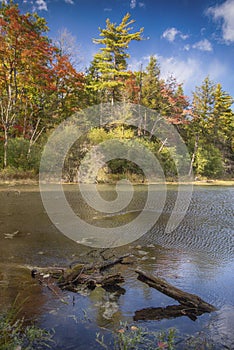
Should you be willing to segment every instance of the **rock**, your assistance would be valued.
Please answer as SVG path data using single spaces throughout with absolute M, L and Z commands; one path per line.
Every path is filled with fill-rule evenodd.
M 148 252 L 141 250 L 139 250 L 138 253 L 139 254 L 143 256 L 143 255 L 147 255 L 148 253 Z

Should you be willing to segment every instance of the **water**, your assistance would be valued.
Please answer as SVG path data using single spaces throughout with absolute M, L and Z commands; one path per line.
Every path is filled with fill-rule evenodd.
M 65 305 L 50 291 L 31 278 L 30 269 L 35 266 L 67 266 L 71 261 L 88 259 L 85 254 L 89 253 L 90 262 L 98 257 L 100 252 L 73 242 L 60 233 L 49 219 L 42 205 L 37 186 L 1 186 L 0 193 L 0 306 L 2 310 L 6 309 L 20 292 L 21 301 L 28 297 L 22 312 L 28 320 L 35 319 L 40 326 L 55 329 L 56 349 L 93 349 L 99 346 L 95 339 L 97 331 L 104 335 L 106 341 L 110 340 L 110 330 L 118 329 L 120 320 L 132 323 L 135 311 L 143 308 L 174 305 L 174 300 L 151 288 L 136 279 L 135 267 L 139 266 L 144 270 L 160 276 L 183 290 L 196 294 L 218 308 L 217 312 L 200 316 L 195 322 L 186 317 L 159 321 L 138 322 L 138 324 L 151 330 L 158 330 L 176 326 L 180 335 L 194 335 L 202 331 L 215 341 L 218 349 L 234 348 L 234 336 L 232 330 L 234 322 L 234 299 L 233 295 L 234 285 L 233 271 L 234 267 L 234 251 L 233 216 L 234 189 L 230 187 L 195 187 L 190 205 L 185 217 L 177 229 L 171 233 L 165 233 L 165 228 L 176 198 L 177 186 L 168 186 L 166 205 L 162 214 L 154 227 L 137 241 L 123 247 L 117 248 L 114 253 L 120 255 L 129 252 L 133 253 L 137 260 L 134 267 L 118 265 L 114 268 L 125 276 L 125 282 L 121 286 L 127 291 L 121 295 L 106 292 L 101 288 L 97 288 L 87 295 L 64 292 Z M 144 203 L 146 196 L 145 186 L 134 186 L 134 197 L 128 208 L 120 215 L 101 215 L 81 202 L 76 186 L 65 186 L 67 199 L 75 211 L 86 220 L 99 226 L 111 227 L 125 224 L 137 216 Z M 114 199 L 116 195 L 113 186 L 100 185 L 101 195 L 106 199 Z M 160 187 L 155 186 L 155 192 L 160 191 Z

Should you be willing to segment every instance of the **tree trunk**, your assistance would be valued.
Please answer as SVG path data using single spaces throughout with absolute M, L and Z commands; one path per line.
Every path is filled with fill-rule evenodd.
M 191 320 L 195 321 L 197 318 L 197 316 L 203 315 L 203 311 L 199 311 L 195 308 L 190 307 L 183 305 L 179 304 L 181 305 L 170 305 L 166 307 L 149 308 L 145 308 L 140 310 L 135 311 L 134 320 L 134 321 L 145 320 L 143 321 L 150 320 L 158 320 L 175 318 L 183 316 L 188 316 Z
M 196 295 L 185 292 L 176 287 L 175 287 L 164 280 L 158 277 L 156 277 L 150 274 L 140 270 L 135 270 L 138 274 L 138 280 L 139 280 L 147 284 L 151 287 L 156 289 L 168 296 L 178 301 L 180 304 L 193 309 L 197 310 L 197 312 L 211 312 L 216 310 L 216 308 L 212 305 L 206 302 Z
M 197 134 L 195 138 L 194 150 L 191 161 L 190 166 L 190 168 L 189 171 L 188 175 L 190 178 L 192 174 L 193 166 L 195 159 L 198 147 L 199 136 Z
M 5 169 L 6 168 L 8 164 L 8 130 L 7 126 L 4 126 L 4 159 L 3 164 Z

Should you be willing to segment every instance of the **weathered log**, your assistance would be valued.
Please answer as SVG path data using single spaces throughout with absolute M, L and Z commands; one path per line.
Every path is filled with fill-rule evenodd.
M 204 313 L 203 312 L 196 309 L 187 307 L 184 305 L 171 305 L 164 308 L 163 307 L 153 308 L 146 308 L 136 311 L 134 317 L 134 321 L 145 320 L 161 320 L 165 318 L 167 319 L 179 317 L 184 316 L 188 316 L 191 320 L 195 321 L 198 315 L 199 316 Z
M 75 286 L 79 284 L 86 284 L 88 288 L 94 289 L 93 288 L 97 285 L 101 285 L 102 287 L 106 287 L 111 285 L 115 285 L 124 282 L 124 280 L 120 273 L 116 274 L 103 275 L 99 273 L 94 273 L 89 275 L 82 272 L 74 280 L 70 281 L 65 281 L 61 283 L 59 283 L 59 286 L 64 289 L 67 289 L 68 286 L 71 285 Z
M 99 270 L 100 271 L 104 271 L 104 270 L 114 266 L 115 265 L 120 263 L 120 264 L 124 263 L 122 264 L 130 264 L 130 262 L 125 262 L 125 259 L 131 255 L 129 254 L 125 254 L 127 255 L 124 255 L 112 260 L 106 261 L 97 265 L 97 266 Z
M 216 308 L 212 305 L 206 302 L 196 295 L 185 292 L 178 288 L 173 286 L 163 279 L 152 275 L 138 269 L 137 268 L 136 272 L 138 275 L 138 280 L 139 280 L 149 285 L 149 286 L 158 290 L 164 294 L 176 300 L 182 305 L 184 305 L 190 308 L 194 308 L 203 313 L 207 312 L 211 312 L 216 310 Z
M 50 274 L 45 274 L 42 272 L 40 272 L 35 269 L 34 268 L 31 272 L 32 277 L 36 279 L 43 287 L 47 287 L 51 292 L 63 302 L 65 303 L 65 299 L 64 301 L 63 296 L 61 289 L 58 287 L 57 282 L 57 278 L 53 276 Z
M 33 269 L 31 272 L 32 277 L 40 276 L 38 280 L 40 283 L 40 280 L 45 281 L 50 279 L 48 278 L 54 278 L 61 289 L 65 289 L 75 291 L 78 284 L 85 284 L 87 288 L 94 289 L 98 285 L 102 286 L 104 289 L 109 290 L 113 287 L 116 289 L 119 289 L 115 287 L 120 283 L 124 282 L 124 278 L 122 277 L 120 273 L 116 274 L 110 274 L 104 273 L 107 269 L 119 263 L 124 263 L 124 259 L 130 255 L 128 254 L 123 256 L 122 256 L 115 259 L 95 264 L 84 264 L 80 263 L 73 266 L 71 264 L 69 268 L 55 268 L 57 267 L 39 268 Z M 124 288 L 121 292 L 125 291 Z
M 103 286 L 108 286 L 115 285 L 119 283 L 123 283 L 124 282 L 124 278 L 122 277 L 120 273 L 113 275 L 102 276 L 101 280 L 97 280 L 97 283 L 99 283 Z

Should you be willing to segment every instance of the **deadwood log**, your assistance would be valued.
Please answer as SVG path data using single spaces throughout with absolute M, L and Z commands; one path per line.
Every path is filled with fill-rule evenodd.
M 130 257 L 130 254 L 125 254 L 127 255 L 124 255 L 112 260 L 106 261 L 97 265 L 99 271 L 103 271 L 111 267 L 112 267 L 117 264 L 130 264 L 133 262 L 126 259 L 126 258 Z
M 152 308 L 146 308 L 136 311 L 135 310 L 134 321 L 145 320 L 158 320 L 174 318 L 184 316 L 188 316 L 191 320 L 196 321 L 197 317 L 203 314 L 203 312 L 193 308 L 185 306 L 186 305 L 170 305 L 164 308 L 162 307 Z
M 101 285 L 105 289 L 110 291 L 111 287 L 117 289 L 121 289 L 120 287 L 118 288 L 118 284 L 124 282 L 124 278 L 122 277 L 120 273 L 114 274 L 108 274 L 104 271 L 112 267 L 117 264 L 125 263 L 129 264 L 130 262 L 124 260 L 130 255 L 129 254 L 107 261 L 94 264 L 86 264 L 80 263 L 73 266 L 71 264 L 69 268 L 58 268 L 54 267 L 40 268 L 33 269 L 31 272 L 32 277 L 38 276 L 40 275 L 43 279 L 45 278 L 52 277 L 57 280 L 57 284 L 61 289 L 65 289 L 75 291 L 78 284 L 85 284 L 88 288 L 93 289 L 98 285 Z M 121 291 L 125 291 L 123 288 Z
M 202 313 L 215 311 L 216 309 L 214 306 L 206 302 L 196 295 L 185 292 L 178 288 L 173 286 L 163 279 L 152 275 L 138 269 L 135 271 L 138 275 L 138 280 L 139 280 L 147 284 L 151 287 L 156 289 L 166 295 L 178 301 L 182 305 L 197 310 L 197 312 Z
M 58 270 L 61 270 L 61 268 L 56 269 L 52 269 L 52 271 L 50 275 L 49 273 L 45 274 L 45 271 L 42 267 L 42 269 L 40 272 L 35 269 L 34 268 L 31 272 L 31 276 L 36 279 L 39 283 L 41 285 L 44 287 L 47 287 L 54 295 L 60 299 L 60 301 L 65 302 L 64 298 L 63 300 L 63 295 L 61 289 L 58 287 L 57 282 L 57 276 Z

